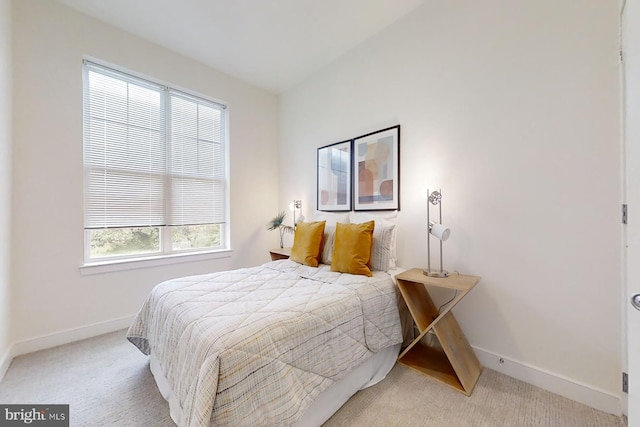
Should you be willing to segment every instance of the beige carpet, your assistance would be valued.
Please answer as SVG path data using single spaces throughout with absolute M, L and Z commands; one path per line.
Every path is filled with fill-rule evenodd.
M 140 426 L 161 427 L 174 425 L 169 415 L 168 406 L 159 393 L 148 367 L 148 359 L 124 339 L 125 330 L 18 357 L 13 362 L 0 386 L 0 403 L 70 404 L 71 426 Z M 396 365 L 384 381 L 354 395 L 324 426 L 491 426 L 529 426 L 586 427 L 625 426 L 621 418 L 600 412 L 485 368 L 471 397 L 466 397 L 401 365 Z

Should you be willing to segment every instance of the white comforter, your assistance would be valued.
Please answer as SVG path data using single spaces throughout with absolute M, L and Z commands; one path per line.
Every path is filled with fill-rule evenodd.
M 172 408 L 172 415 L 179 426 L 228 425 L 232 426 L 293 425 L 317 395 L 380 349 L 402 342 L 395 286 L 390 275 L 378 271 L 369 277 L 331 272 L 329 266 L 307 267 L 289 260 L 279 260 L 256 267 L 175 279 L 160 284 L 153 289 L 128 331 L 127 338 L 145 354 L 153 354 L 179 403 L 179 408 Z

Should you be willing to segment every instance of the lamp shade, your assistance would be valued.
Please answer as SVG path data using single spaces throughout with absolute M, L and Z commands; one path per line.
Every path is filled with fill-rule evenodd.
M 435 223 L 431 222 L 429 228 L 429 233 L 436 237 L 442 241 L 446 241 L 450 236 L 450 229 L 449 229 L 438 223 Z

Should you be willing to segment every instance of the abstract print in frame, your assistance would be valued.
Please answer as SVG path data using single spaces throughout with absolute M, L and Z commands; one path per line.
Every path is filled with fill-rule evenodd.
M 352 188 L 351 177 L 351 168 L 352 140 L 348 140 L 318 148 L 317 155 L 317 210 L 322 211 L 351 211 L 351 192 Z
M 354 210 L 358 211 L 367 210 L 400 210 L 399 189 L 399 159 L 400 125 L 392 127 L 371 133 L 354 139 L 353 149 L 354 189 Z

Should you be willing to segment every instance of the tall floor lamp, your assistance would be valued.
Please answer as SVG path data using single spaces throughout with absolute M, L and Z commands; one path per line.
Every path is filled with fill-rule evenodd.
M 428 226 L 427 241 L 427 252 L 428 264 L 427 269 L 423 271 L 425 275 L 435 277 L 446 277 L 450 274 L 443 268 L 443 257 L 442 242 L 447 240 L 450 235 L 450 230 L 442 225 L 442 197 L 441 190 L 430 192 L 427 190 L 428 197 L 427 206 L 427 222 Z M 440 264 L 440 270 L 431 270 L 431 260 L 430 239 L 432 235 L 439 240 Z M 438 206 L 438 222 L 432 221 L 430 215 L 430 205 Z

